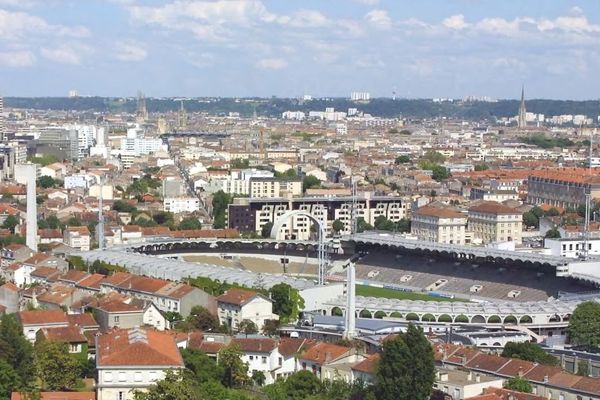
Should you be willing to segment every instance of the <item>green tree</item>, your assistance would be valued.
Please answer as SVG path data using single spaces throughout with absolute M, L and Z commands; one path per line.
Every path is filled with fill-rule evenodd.
M 121 212 L 135 213 L 138 209 L 133 205 L 129 203 L 122 200 L 115 200 L 113 204 L 112 209 L 116 211 Z
M 427 151 L 423 157 L 423 159 L 431 163 L 436 164 L 440 164 L 446 161 L 446 157 L 440 153 L 436 151 L 430 151 Z
M 219 364 L 224 368 L 224 376 L 223 383 L 227 388 L 243 386 L 248 380 L 248 366 L 243 362 L 241 358 L 243 354 L 237 345 L 233 345 L 225 348 L 220 351 L 218 356 Z
M 397 225 L 397 231 L 401 232 L 402 233 L 406 233 L 411 231 L 411 220 L 410 220 L 406 218 L 402 218 L 396 225 Z
M 20 385 L 20 378 L 14 370 L 11 365 L 7 363 L 4 359 L 0 357 L 0 400 L 6 400 L 10 399 L 12 392 L 20 390 L 19 383 Z
M 57 181 L 51 177 L 46 175 L 44 175 L 37 179 L 36 187 L 37 186 L 43 188 L 49 188 L 54 187 L 57 185 Z
M 523 224 L 528 227 L 532 227 L 537 228 L 539 225 L 539 219 L 532 211 L 528 211 L 523 214 L 522 218 L 523 220 Z
M 167 371 L 165 378 L 152 385 L 145 391 L 134 391 L 134 400 L 175 400 L 204 399 L 205 397 L 201 396 L 197 385 L 187 374 L 183 373 L 179 374 L 172 371 Z
M 548 210 L 544 212 L 544 216 L 550 217 L 555 216 L 559 216 L 560 214 L 560 213 L 557 209 L 553 207 Z
M 321 391 L 322 387 L 320 380 L 311 372 L 307 370 L 301 370 L 289 376 L 285 383 L 285 390 L 289 399 L 294 400 L 303 400 L 309 397 L 317 394 Z
M 195 328 L 204 331 L 217 331 L 219 327 L 219 321 L 217 316 L 213 315 L 209 310 L 202 306 L 193 306 L 190 313 L 186 320 Z
M 79 370 L 80 366 L 78 360 L 70 354 L 66 343 L 57 342 L 46 340 L 41 340 L 36 343 L 35 348 L 35 363 L 38 374 L 44 389 L 52 391 L 69 390 L 74 388 L 78 381 L 80 372 Z
M 202 224 L 201 223 L 197 218 L 189 217 L 188 218 L 181 219 L 183 220 L 178 224 L 178 229 L 181 230 L 198 230 L 202 228 Z
M 533 393 L 533 387 L 527 379 L 517 376 L 509 378 L 504 384 L 504 388 L 525 393 Z
M 63 229 L 63 225 L 60 221 L 55 215 L 52 215 L 38 221 L 38 227 L 41 229 Z
M 232 196 L 220 190 L 213 194 L 212 202 L 213 210 L 213 227 L 216 229 L 220 229 L 225 228 L 226 222 L 226 214 L 228 206 L 233 200 Z
M 252 321 L 248 319 L 243 319 L 238 325 L 238 331 L 243 333 L 247 336 L 251 334 L 255 334 L 258 333 L 258 329 L 255 323 Z
M 280 320 L 270 319 L 269 320 L 265 320 L 264 325 L 263 323 L 262 333 L 266 336 L 277 336 L 280 325 Z
M 266 380 L 266 378 L 265 374 L 261 371 L 257 370 L 255 370 L 252 372 L 252 376 L 251 378 L 254 383 L 258 386 L 263 386 Z
M 544 237 L 547 238 L 552 238 L 552 239 L 561 237 L 559 230 L 558 231 L 557 227 L 553 227 L 553 228 L 547 231 Z
M 319 179 L 312 175 L 308 175 L 304 177 L 303 182 L 303 189 L 304 193 L 307 189 L 316 188 L 317 188 L 321 185 L 321 181 Z
M 83 226 L 83 222 L 77 217 L 73 216 L 68 219 L 66 223 L 67 226 Z
M 338 233 L 343 230 L 344 230 L 345 226 L 345 225 L 341 220 L 337 219 L 333 221 L 332 225 L 332 229 L 337 233 Z
M 509 358 L 515 358 L 547 365 L 558 365 L 558 359 L 555 357 L 545 352 L 539 345 L 528 342 L 519 343 L 515 342 L 508 342 L 503 349 L 502 356 Z
M 261 237 L 265 238 L 269 238 L 273 227 L 273 223 L 271 222 L 267 222 L 269 223 L 265 223 L 261 228 Z
M 406 164 L 411 162 L 411 160 L 409 156 L 407 155 L 400 155 L 395 158 L 395 164 Z
M 433 352 L 430 344 L 425 337 L 421 329 L 410 323 L 405 334 L 401 334 L 394 338 L 386 341 L 383 345 L 375 379 L 375 391 L 378 400 L 427 400 L 431 393 L 435 375 Z
M 0 324 L 0 360 L 4 360 L 10 367 L 17 377 L 13 382 L 11 389 L 17 389 L 27 391 L 31 389 L 35 379 L 34 357 L 32 344 L 24 337 L 22 327 L 13 314 L 6 314 L 2 316 Z M 5 377 L 12 376 L 12 372 L 4 367 L 3 373 Z
M 297 289 L 295 289 L 288 284 L 284 283 L 280 283 L 271 287 L 269 291 L 270 298 L 273 302 L 273 312 L 279 316 L 282 323 L 285 323 L 297 320 L 300 310 L 304 308 L 304 302 Z
M 578 304 L 570 319 L 567 331 L 569 335 L 571 342 L 578 345 L 599 346 L 600 344 L 600 303 L 593 301 L 588 301 Z
M 15 233 L 15 227 L 19 224 L 19 220 L 16 216 L 10 215 L 8 216 L 7 216 L 2 225 L 2 228 L 7 229 L 8 229 L 13 233 Z
M 589 376 L 590 372 L 589 364 L 587 360 L 579 360 L 577 364 L 577 375 L 582 376 Z
M 444 167 L 439 165 L 436 165 L 431 168 L 432 173 L 432 178 L 437 181 L 441 181 L 445 180 L 449 178 L 449 174 L 448 170 Z
M 379 215 L 374 221 L 375 229 L 380 230 L 388 231 L 392 231 L 396 228 L 394 222 L 388 219 L 383 215 Z
M 474 166 L 474 170 L 477 171 L 484 171 L 489 169 L 489 166 L 487 164 L 483 163 L 484 164 L 477 164 Z
M 222 366 L 216 363 L 214 359 L 210 357 L 200 350 L 188 348 L 186 349 L 182 349 L 181 352 L 186 368 L 193 373 L 195 380 L 199 383 L 205 383 L 211 381 L 222 381 L 224 372 Z
M 363 231 L 373 230 L 373 226 L 366 222 L 364 218 L 362 217 L 358 217 L 357 220 L 357 229 L 358 233 L 365 232 Z

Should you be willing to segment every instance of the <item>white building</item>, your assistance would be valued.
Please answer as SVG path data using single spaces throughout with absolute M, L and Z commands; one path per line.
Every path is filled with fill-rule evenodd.
M 433 205 L 427 205 L 418 209 L 412 214 L 411 233 L 419 239 L 439 243 L 465 245 L 465 230 L 467 223 L 467 216 L 449 207 L 437 207 Z
M 96 183 L 96 178 L 93 176 L 85 174 L 74 174 L 76 175 L 64 176 L 64 188 L 67 189 L 82 188 L 87 189 L 92 185 Z
M 217 298 L 217 305 L 219 322 L 231 327 L 235 331 L 242 320 L 251 320 L 257 327 L 260 332 L 266 320 L 279 319 L 278 315 L 272 313 L 272 301 L 268 298 L 256 292 L 236 288 L 232 288 Z
M 63 240 L 64 244 L 80 251 L 90 251 L 90 232 L 87 226 L 70 226 L 65 229 L 63 234 L 64 234 Z
M 350 98 L 353 101 L 369 101 L 370 99 L 370 93 L 368 92 L 352 92 Z
M 298 111 L 287 111 L 282 113 L 282 119 L 297 120 L 303 120 L 306 118 L 306 114 L 304 112 Z
M 200 210 L 200 201 L 198 198 L 188 197 L 179 197 L 175 198 L 163 198 L 163 205 L 164 211 L 175 213 L 194 212 Z
M 480 241 L 484 244 L 495 242 L 515 242 L 515 244 L 521 244 L 522 228 L 522 214 L 517 210 L 499 203 L 485 201 L 469 208 L 468 213 L 468 230 L 473 233 L 473 238 Z
M 585 241 L 583 237 L 576 238 L 568 238 L 544 239 L 544 245 L 551 255 L 572 258 L 578 258 L 585 254 Z M 588 251 L 588 255 L 593 256 L 600 255 L 600 239 L 595 238 L 587 240 Z
M 178 371 L 184 368 L 184 364 L 173 335 L 159 331 L 147 329 L 134 328 L 129 330 L 113 330 L 96 337 L 96 367 L 98 372 L 97 395 L 97 400 L 133 400 L 135 390 L 144 390 L 156 382 L 165 378 L 167 370 Z

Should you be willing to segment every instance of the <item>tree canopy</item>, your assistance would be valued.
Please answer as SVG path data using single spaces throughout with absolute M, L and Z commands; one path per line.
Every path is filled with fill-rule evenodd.
M 285 283 L 280 283 L 270 287 L 269 294 L 273 302 L 273 312 L 279 316 L 282 323 L 298 320 L 299 312 L 304 308 L 304 300 L 299 294 L 298 290 Z
M 517 376 L 509 378 L 504 384 L 504 388 L 525 393 L 533 393 L 533 387 L 527 379 Z
M 539 345 L 528 342 L 519 343 L 515 342 L 508 342 L 503 349 L 502 356 L 509 358 L 515 358 L 547 365 L 557 365 L 559 360 L 555 357 L 545 352 Z
M 571 316 L 567 330 L 572 343 L 579 345 L 596 346 L 596 347 L 600 345 L 600 303 L 593 301 L 586 301 L 578 305 Z

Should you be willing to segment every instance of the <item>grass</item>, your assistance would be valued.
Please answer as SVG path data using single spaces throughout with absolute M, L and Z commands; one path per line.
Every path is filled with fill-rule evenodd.
M 399 291 L 391 289 L 360 285 L 356 285 L 356 295 L 360 296 L 373 297 L 390 298 L 404 300 L 418 300 L 444 302 L 464 302 L 468 300 L 456 298 L 453 299 L 441 297 L 436 297 L 421 293 Z

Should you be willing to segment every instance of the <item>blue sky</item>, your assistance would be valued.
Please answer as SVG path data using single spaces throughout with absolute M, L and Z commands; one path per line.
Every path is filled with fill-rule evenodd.
M 316 96 L 349 96 L 351 91 L 368 91 L 374 96 L 390 96 L 394 90 L 399 97 L 463 97 L 469 95 L 516 99 L 524 83 L 527 98 L 595 99 L 600 97 L 600 4 L 598 0 L 578 1 L 554 0 L 156 0 L 0 0 L 0 93 L 6 96 L 61 96 L 76 88 L 82 95 L 131 96 L 141 89 L 148 96 Z

